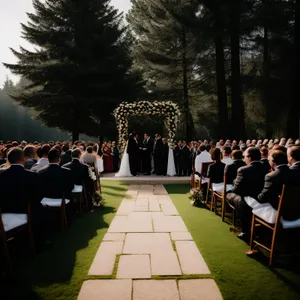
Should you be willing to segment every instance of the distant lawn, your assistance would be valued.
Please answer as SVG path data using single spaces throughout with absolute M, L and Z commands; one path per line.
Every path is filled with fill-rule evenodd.
M 271 269 L 256 260 L 247 257 L 244 253 L 248 248 L 246 244 L 235 237 L 229 230 L 229 225 L 222 222 L 220 217 L 209 211 L 203 208 L 197 208 L 190 205 L 189 185 L 166 185 L 166 188 L 192 236 L 195 242 L 200 250 L 218 285 L 224 298 L 230 300 L 234 299 L 285 300 L 293 300 L 300 299 L 300 265 L 294 265 L 297 275 L 289 270 L 279 268 Z
M 54 241 L 52 248 L 38 255 L 24 263 L 15 270 L 13 277 L 6 282 L 0 282 L 0 298 L 4 300 L 12 299 L 29 300 L 76 300 L 83 281 L 88 278 L 87 274 L 95 255 L 104 236 L 128 187 L 116 181 L 102 181 L 105 208 L 98 209 L 93 213 L 85 213 L 75 219 L 68 230 L 58 235 Z M 24 245 L 24 250 L 28 246 Z

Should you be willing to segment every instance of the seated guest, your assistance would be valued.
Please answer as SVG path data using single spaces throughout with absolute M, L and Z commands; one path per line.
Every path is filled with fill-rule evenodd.
M 297 184 L 299 177 L 300 179 L 300 147 L 298 146 L 293 146 L 289 148 L 287 154 L 288 158 L 288 162 L 290 166 L 291 173 L 291 177 L 292 185 L 295 181 Z
M 0 171 L 0 191 L 1 189 L 0 205 L 2 213 L 23 213 L 23 214 L 28 212 L 28 204 L 29 200 L 35 206 L 34 200 L 36 200 L 35 194 L 37 186 L 36 178 L 36 174 L 35 174 L 24 169 L 25 160 L 24 151 L 20 148 L 12 148 L 8 153 L 8 160 L 11 166 L 7 169 Z
M 268 157 L 269 153 L 269 151 L 267 147 L 263 147 L 260 149 L 261 155 L 261 162 L 264 166 L 266 168 L 266 172 L 269 172 L 271 168 L 270 164 L 269 163 Z
M 210 184 L 211 182 L 214 191 L 219 191 L 219 185 L 214 186 L 214 184 L 218 184 L 223 183 L 224 177 L 224 169 L 226 165 L 222 162 L 221 161 L 221 152 L 219 148 L 215 148 L 213 151 L 212 156 L 214 163 L 209 166 L 207 175 L 210 180 Z M 217 189 L 217 190 L 214 188 L 215 186 Z
M 290 170 L 287 164 L 288 163 L 287 159 L 287 155 L 283 152 L 278 150 L 273 150 L 269 156 L 269 163 L 273 171 L 265 176 L 265 180 L 264 187 L 261 193 L 258 195 L 257 200 L 260 203 L 265 203 L 270 202 L 273 208 L 277 210 L 278 206 L 278 197 L 281 193 L 283 185 L 289 182 L 289 174 Z M 300 184 L 300 177 L 299 182 Z
M 72 161 L 72 152 L 69 147 L 69 144 L 67 143 L 65 143 L 62 148 L 63 153 L 61 157 L 61 160 L 60 165 L 62 166 Z
M 235 207 L 242 224 L 242 232 L 238 236 L 239 238 L 248 240 L 251 226 L 252 210 L 250 206 L 245 202 L 244 197 L 249 196 L 255 199 L 262 190 L 264 185 L 264 178 L 266 174 L 265 168 L 260 161 L 261 157 L 260 150 L 254 147 L 250 147 L 245 151 L 244 155 L 244 159 L 247 165 L 238 169 L 237 177 L 236 178 L 231 192 L 230 190 L 226 196 L 226 201 L 230 204 Z
M 246 165 L 246 164 L 243 160 L 243 152 L 240 150 L 236 150 L 232 152 L 233 163 L 225 167 L 226 178 L 227 184 L 231 184 L 232 185 L 234 180 L 236 179 L 238 169 Z
M 41 158 L 36 164 L 32 166 L 31 171 L 36 172 L 37 172 L 49 164 L 48 155 L 49 152 L 51 148 L 50 145 L 47 144 L 43 146 L 42 147 L 40 151 Z
M 222 152 L 223 156 L 222 163 L 226 164 L 224 165 L 228 165 L 232 164 L 233 161 L 230 156 L 231 154 L 231 147 L 229 146 L 224 146 Z
M 295 146 L 300 146 L 300 139 L 297 139 L 295 142 Z
M 74 187 L 71 171 L 59 165 L 60 161 L 60 152 L 56 149 L 51 149 L 48 154 L 49 164 L 45 168 L 38 170 L 39 187 L 41 200 L 44 197 L 56 199 L 61 199 L 64 194 L 66 199 L 71 199 L 71 193 Z
M 272 149 L 272 150 L 276 150 L 283 151 L 281 152 L 287 153 L 287 148 L 284 146 L 278 144 L 274 144 L 274 145 Z
M 200 154 L 196 156 L 195 163 L 195 172 L 199 174 L 200 176 L 202 169 L 202 163 L 211 162 L 212 162 L 212 160 L 211 155 L 207 152 L 206 147 L 206 145 L 202 143 L 200 146 Z
M 30 170 L 31 169 L 33 165 L 37 163 L 37 152 L 35 146 L 31 145 L 27 145 L 24 149 L 24 153 L 26 161 L 24 166 L 26 170 Z
M 82 155 L 81 157 L 81 161 L 84 163 L 95 167 L 95 172 L 99 172 L 98 170 L 97 159 L 95 155 L 93 155 L 93 148 L 94 147 L 91 146 L 87 147 L 87 152 Z

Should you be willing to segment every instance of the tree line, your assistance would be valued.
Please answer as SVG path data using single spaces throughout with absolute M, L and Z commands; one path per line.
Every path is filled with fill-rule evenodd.
M 178 102 L 183 113 L 180 131 L 183 137 L 190 140 L 199 136 L 243 138 L 257 135 L 271 137 L 282 133 L 295 138 L 299 136 L 299 86 L 300 59 L 299 0 L 132 0 L 132 7 L 126 18 L 116 9 L 110 5 L 110 0 L 73 0 L 47 1 L 33 0 L 34 13 L 28 13 L 28 23 L 22 25 L 22 36 L 36 47 L 34 51 L 11 49 L 18 59 L 18 64 L 3 64 L 14 73 L 27 79 L 28 83 L 12 96 L 20 104 L 34 110 L 45 125 L 58 128 L 72 133 L 73 140 L 78 139 L 79 133 L 97 136 L 113 131 L 114 121 L 111 113 L 120 102 L 142 100 L 172 100 Z

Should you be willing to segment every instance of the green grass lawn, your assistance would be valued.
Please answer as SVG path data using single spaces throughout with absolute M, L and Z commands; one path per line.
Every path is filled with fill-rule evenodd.
M 105 200 L 105 208 L 98 209 L 93 213 L 85 213 L 75 219 L 68 230 L 57 235 L 53 242 L 53 246 L 44 252 L 30 259 L 26 256 L 27 261 L 19 262 L 13 271 L 13 276 L 0 284 L 0 295 L 6 295 L 1 299 L 5 300 L 9 299 L 32 300 L 38 299 L 45 300 L 75 300 L 77 297 L 82 284 L 84 280 L 88 279 L 87 274 L 95 255 L 104 236 L 127 189 L 127 185 L 123 185 L 116 181 L 102 181 L 103 192 L 103 196 Z
M 246 244 L 235 237 L 229 230 L 229 225 L 222 222 L 220 217 L 204 208 L 198 208 L 191 205 L 189 198 L 189 185 L 167 185 L 166 188 L 179 212 L 212 273 L 213 278 L 215 279 L 220 289 L 224 299 L 264 299 L 262 300 L 272 299 L 291 300 L 300 299 L 300 265 L 295 265 L 295 271 L 291 271 L 284 268 L 270 268 L 265 264 L 254 259 L 248 257 L 243 253 L 249 248 Z

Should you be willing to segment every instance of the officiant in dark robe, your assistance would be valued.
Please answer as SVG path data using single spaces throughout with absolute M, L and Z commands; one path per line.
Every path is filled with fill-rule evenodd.
M 155 174 L 158 175 L 163 175 L 163 167 L 164 147 L 162 139 L 160 135 L 156 134 L 156 140 L 154 152 L 154 158 Z
M 127 152 L 129 156 L 129 161 L 131 174 L 134 176 L 136 176 L 138 171 L 139 171 L 140 160 L 139 159 L 140 149 L 138 142 L 138 135 L 134 132 L 133 132 L 130 137 L 128 143 Z
M 141 152 L 142 170 L 142 174 L 143 173 L 146 175 L 151 175 L 151 158 L 152 158 L 154 142 L 153 141 L 148 134 L 144 134 L 144 137 L 143 144 L 140 148 Z

